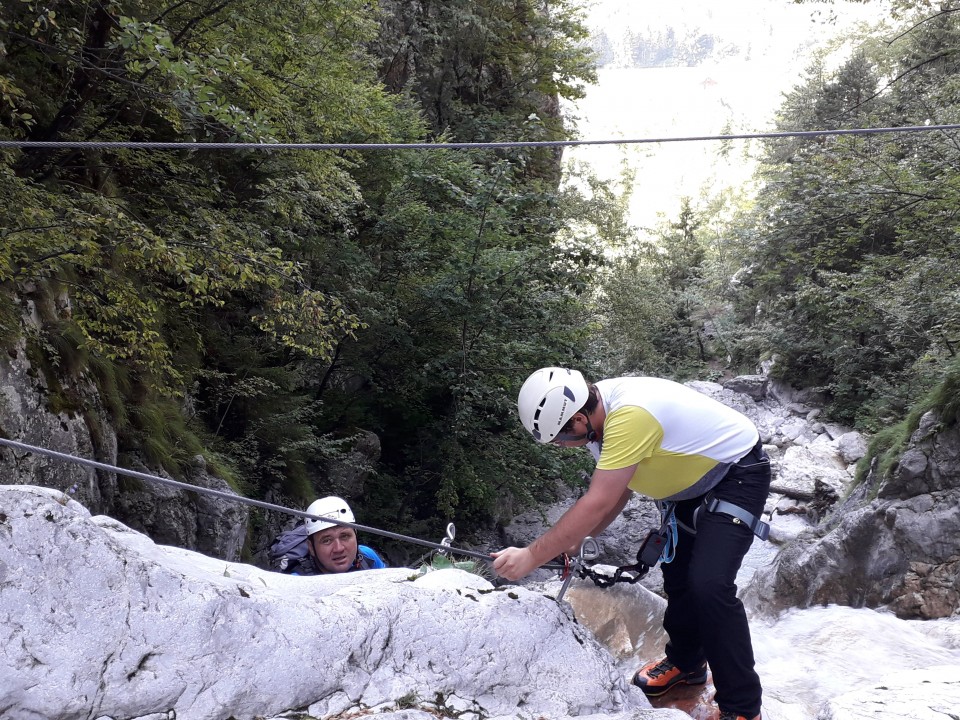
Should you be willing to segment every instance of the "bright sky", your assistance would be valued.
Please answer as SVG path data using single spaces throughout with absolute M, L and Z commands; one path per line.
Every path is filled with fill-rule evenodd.
M 813 48 L 859 20 L 877 20 L 886 16 L 880 4 L 794 4 L 786 0 L 676 0 L 654 3 L 638 0 L 594 0 L 587 20 L 592 29 L 602 28 L 621 51 L 628 31 L 638 35 L 672 26 L 679 33 L 687 31 L 714 35 L 739 48 L 736 56 L 691 68 L 629 68 L 623 56 L 618 57 L 620 67 L 607 66 L 599 71 L 598 85 L 588 88 L 587 96 L 568 112 L 578 116 L 581 139 L 636 138 L 667 138 L 771 131 L 773 115 L 785 93 L 799 82 Z M 589 163 L 602 178 L 614 179 L 624 161 L 637 172 L 630 216 L 635 224 L 648 227 L 656 223 L 660 213 L 675 219 L 683 195 L 696 200 L 704 191 L 713 194 L 725 187 L 738 187 L 749 179 L 753 170 L 749 142 L 732 142 L 729 155 L 720 157 L 721 142 L 691 142 L 578 147 L 565 152 L 566 159 Z M 836 23 L 824 22 L 831 13 L 840 16 Z

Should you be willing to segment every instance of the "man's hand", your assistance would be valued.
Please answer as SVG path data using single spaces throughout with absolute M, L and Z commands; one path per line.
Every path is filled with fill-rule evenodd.
M 527 548 L 509 547 L 490 555 L 495 558 L 493 565 L 494 571 L 499 575 L 509 580 L 516 581 L 531 573 L 538 565 L 534 559 L 531 551 Z
M 589 534 L 599 534 L 623 508 L 631 494 L 628 485 L 637 465 L 615 470 L 595 470 L 589 489 L 557 522 L 553 527 L 525 548 L 510 547 L 490 555 L 494 558 L 493 569 L 497 574 L 510 580 L 518 580 L 565 550 L 579 554 L 581 542 Z

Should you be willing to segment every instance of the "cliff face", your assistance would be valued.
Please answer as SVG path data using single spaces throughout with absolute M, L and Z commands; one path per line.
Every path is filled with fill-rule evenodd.
M 763 605 L 775 608 L 798 607 L 833 603 L 858 607 L 888 607 L 902 618 L 934 619 L 953 616 L 960 605 L 960 430 L 956 426 L 942 427 L 935 412 L 926 413 L 893 471 L 887 476 L 880 476 L 875 467 L 826 522 L 786 546 L 774 566 L 766 571 L 758 598 Z
M 0 473 L 5 483 L 41 486 L 58 490 L 81 503 L 95 514 L 109 515 L 146 534 L 156 541 L 194 550 L 226 560 L 239 560 L 246 535 L 249 512 L 245 505 L 132 479 L 87 466 L 0 446 Z M 92 383 L 81 381 L 72 390 L 84 398 L 84 413 L 52 412 L 49 403 L 50 389 L 44 376 L 29 360 L 25 342 L 20 341 L 0 364 L 0 433 L 7 438 L 29 445 L 113 466 L 119 465 L 117 435 L 109 423 L 97 390 Z M 198 457 L 186 477 L 175 479 L 224 492 L 232 492 L 226 482 L 208 472 L 202 457 Z M 138 463 L 136 457 L 127 457 L 128 468 L 151 474 L 163 473 Z
M 48 404 L 49 388 L 43 376 L 29 361 L 25 341 L 21 340 L 0 363 L 0 432 L 9 439 L 85 458 L 94 458 L 110 464 L 116 460 L 117 438 L 108 426 L 101 426 L 96 434 L 100 447 L 96 453 L 87 420 L 76 414 L 50 411 Z M 117 477 L 112 474 L 98 472 L 92 468 L 61 462 L 39 455 L 19 452 L 8 448 L 0 448 L 0 471 L 9 483 L 30 484 L 58 489 L 77 499 L 96 513 L 106 513 L 117 496 Z M 98 395 L 93 387 L 84 387 L 81 392 L 90 399 L 94 412 L 99 411 Z

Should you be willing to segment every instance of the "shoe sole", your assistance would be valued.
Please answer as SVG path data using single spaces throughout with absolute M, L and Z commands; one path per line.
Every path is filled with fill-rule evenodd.
M 636 677 L 635 675 L 633 684 L 638 686 L 647 697 L 660 697 L 680 685 L 701 685 L 706 683 L 707 676 L 705 673 L 702 677 L 686 678 L 678 681 L 664 688 L 660 689 L 659 688 L 652 692 L 648 688 L 641 686 L 635 682 Z

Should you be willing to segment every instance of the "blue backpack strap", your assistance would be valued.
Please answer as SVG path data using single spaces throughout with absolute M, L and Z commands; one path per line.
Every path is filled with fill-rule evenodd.
M 360 558 L 360 569 L 380 569 L 385 568 L 388 566 L 373 549 L 364 545 L 359 545 L 358 547 Z

